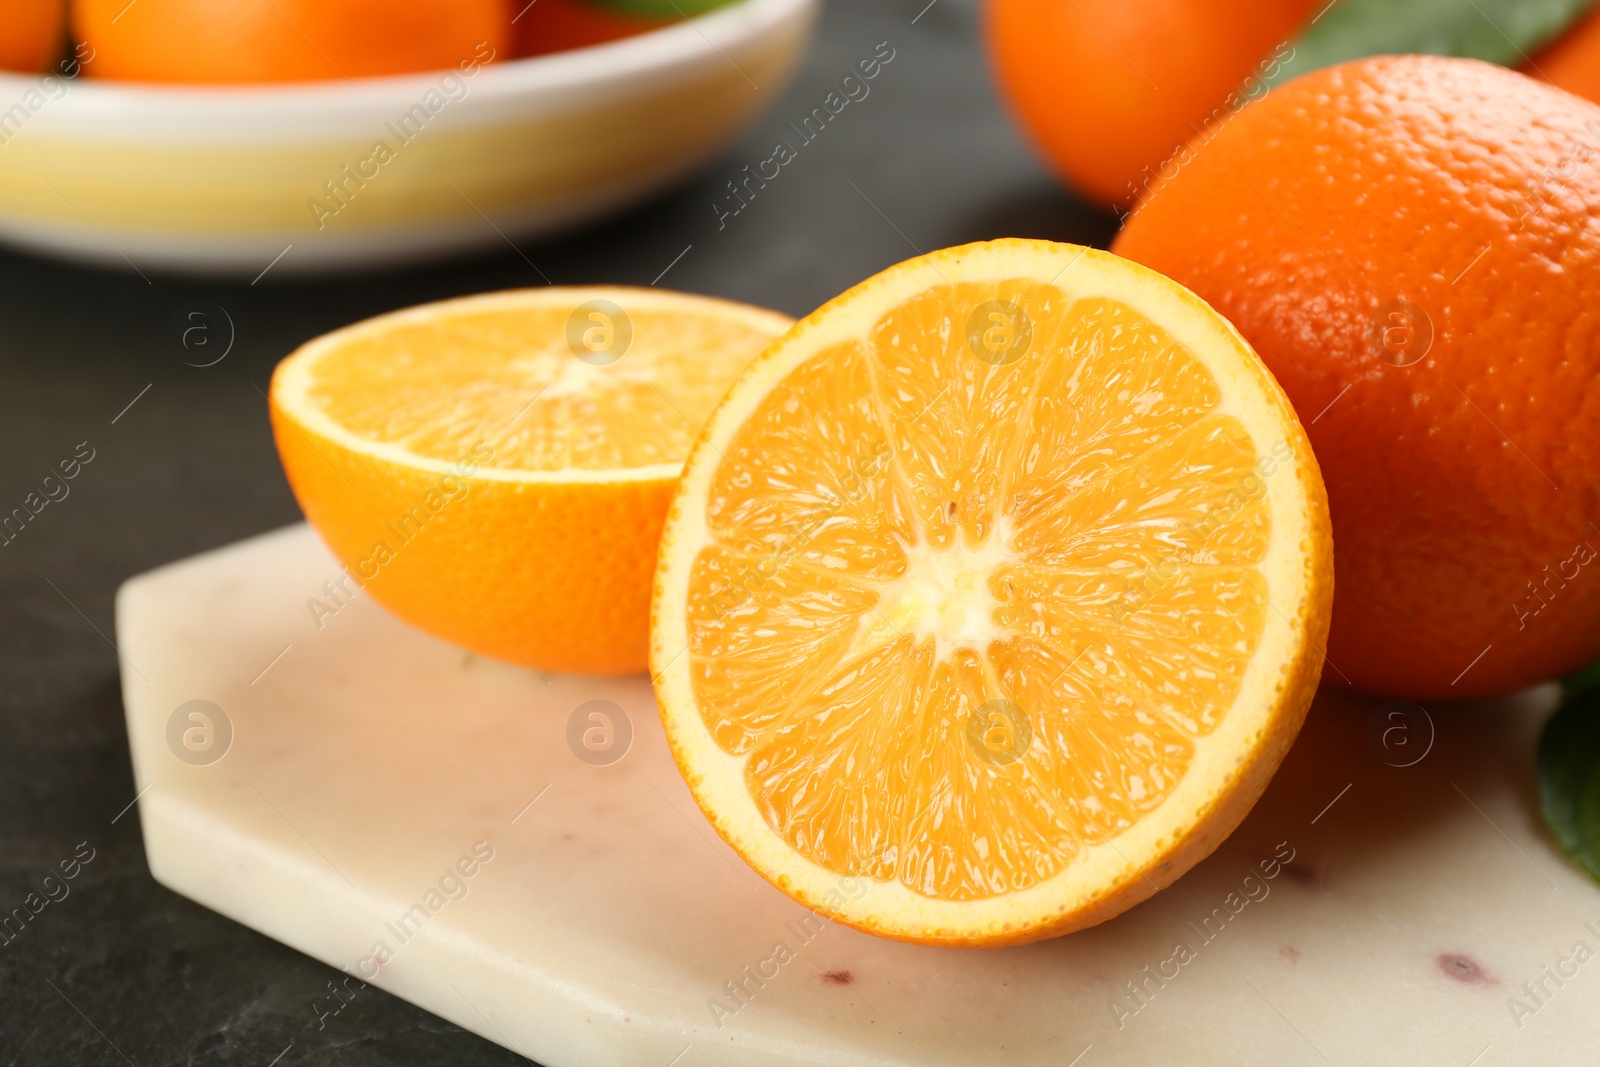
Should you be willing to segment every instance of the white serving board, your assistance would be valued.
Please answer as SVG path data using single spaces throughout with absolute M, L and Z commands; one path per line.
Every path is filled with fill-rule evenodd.
M 645 679 L 552 678 L 479 658 L 407 628 L 362 595 L 339 607 L 323 587 L 340 569 L 309 529 L 297 525 L 131 579 L 118 595 L 117 620 L 129 733 L 149 866 L 161 884 L 332 965 L 551 1067 L 851 1065 L 1406 1064 L 1448 1067 L 1600 1063 L 1600 960 L 1575 961 L 1576 942 L 1600 952 L 1600 890 L 1559 853 L 1538 820 L 1530 754 L 1552 695 L 1544 689 L 1498 705 L 1430 708 L 1437 733 L 1425 758 L 1408 768 L 1386 765 L 1367 741 L 1371 704 L 1326 692 L 1263 802 L 1217 854 L 1156 898 L 1104 926 L 1038 945 L 999 950 L 937 949 L 898 944 L 820 922 L 753 874 L 710 830 L 674 769 Z M 631 721 L 632 746 L 609 766 L 582 761 L 568 742 L 569 719 L 589 700 L 612 701 Z M 186 717 L 168 734 L 176 709 L 195 699 L 220 707 L 233 733 Z M 311 597 L 339 610 L 314 622 Z M 749 993 L 741 1006 L 724 984 L 742 981 Z M 1143 1004 L 1126 994 L 1127 982 L 1144 982 Z M 1273 854 L 1293 849 L 1294 862 L 1274 869 Z M 756 987 L 745 966 L 773 975 Z

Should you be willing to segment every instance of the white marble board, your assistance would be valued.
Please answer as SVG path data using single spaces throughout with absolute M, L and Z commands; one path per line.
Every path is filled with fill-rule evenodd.
M 1051 942 L 1003 950 L 933 949 L 894 943 L 821 922 L 754 875 L 711 831 L 675 772 L 646 679 L 551 678 L 473 656 L 406 627 L 362 595 L 341 603 L 324 586 L 340 569 L 309 529 L 298 525 L 163 568 L 127 582 L 116 606 L 127 720 L 149 866 L 161 884 L 350 974 L 343 987 L 360 996 L 360 978 L 550 1067 L 696 1067 L 700 1065 L 1043 1065 L 1256 1064 L 1556 1065 L 1600 1063 L 1600 962 L 1575 958 L 1576 944 L 1600 952 L 1600 889 L 1560 854 L 1538 821 L 1530 755 L 1552 694 L 1545 689 L 1494 705 L 1431 708 L 1432 744 L 1423 725 L 1371 743 L 1372 704 L 1326 691 L 1262 803 L 1217 853 L 1174 886 L 1114 922 Z

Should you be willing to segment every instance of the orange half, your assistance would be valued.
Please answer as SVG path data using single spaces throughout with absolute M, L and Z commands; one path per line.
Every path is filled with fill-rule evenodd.
M 610 675 L 642 672 L 646 663 L 652 575 L 661 527 L 685 458 L 705 419 L 737 374 L 792 322 L 787 316 L 733 302 L 663 290 L 616 287 L 548 287 L 457 298 L 383 315 L 311 340 L 279 364 L 271 381 L 270 414 L 285 473 L 306 516 L 344 566 L 344 573 L 307 606 L 320 629 L 361 589 L 416 627 L 479 653 L 546 671 Z
M 870 933 L 925 943 L 983 945 L 1023 942 L 1103 922 L 1171 882 L 1215 848 L 1254 804 L 1297 733 L 1318 681 L 1332 598 L 1332 554 L 1324 487 L 1303 430 L 1284 394 L 1235 330 L 1187 289 L 1108 253 L 1049 242 L 1009 240 L 950 249 L 903 263 L 859 285 L 794 326 L 734 383 L 691 453 L 662 538 L 652 613 L 652 668 L 670 746 L 698 802 L 718 831 L 765 878 L 807 906 Z

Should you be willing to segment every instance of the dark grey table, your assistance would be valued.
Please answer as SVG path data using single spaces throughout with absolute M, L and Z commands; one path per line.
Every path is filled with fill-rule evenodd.
M 85 842 L 95 858 L 19 934 L 0 943 L 0 1064 L 455 1064 L 510 1064 L 521 1058 L 371 987 L 322 1027 L 313 1004 L 337 972 L 157 886 L 145 869 L 112 638 L 112 600 L 119 582 L 151 567 L 297 520 L 300 516 L 275 459 L 262 392 L 275 363 L 305 339 L 378 312 L 459 294 L 542 283 L 530 261 L 556 284 L 648 283 L 690 245 L 660 284 L 804 313 L 861 279 L 916 252 L 994 236 L 1033 236 L 1105 245 L 1117 220 L 1078 205 L 1045 174 L 1000 110 L 980 52 L 975 0 L 834 0 L 799 81 L 736 146 L 676 191 L 628 215 L 557 241 L 398 273 L 244 285 L 75 267 L 0 251 L 0 513 L 18 504 L 85 441 L 95 458 L 16 538 L 0 547 L 0 732 L 0 915 L 17 906 Z M 811 109 L 880 40 L 892 44 L 896 57 L 870 89 L 740 214 L 720 229 L 713 205 L 728 178 L 767 155 L 788 120 Z M 214 367 L 169 343 L 168 320 L 193 299 L 221 305 L 236 324 L 236 346 Z

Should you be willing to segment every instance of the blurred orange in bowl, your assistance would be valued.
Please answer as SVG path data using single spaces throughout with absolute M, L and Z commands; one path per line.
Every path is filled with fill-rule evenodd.
M 1138 0 L 988 0 L 984 12 L 988 51 L 1002 94 L 1035 146 L 1064 180 L 1087 197 L 1109 206 L 1137 199 L 1144 173 L 1155 169 L 1201 129 L 1215 112 L 1241 105 L 1252 84 L 1272 75 L 1284 41 L 1315 13 L 1319 0 Z
M 414 259 L 476 248 L 524 249 L 523 240 L 609 213 L 655 192 L 711 158 L 761 109 L 778 101 L 803 52 L 822 0 L 747 0 L 601 48 L 522 59 L 510 59 L 510 16 L 500 44 L 484 46 L 464 14 L 479 0 L 466 0 L 451 17 L 461 20 L 443 56 L 465 43 L 467 57 L 441 69 L 366 78 L 324 47 L 351 78 L 221 85 L 127 81 L 114 62 L 115 38 L 81 63 L 96 76 L 39 90 L 39 76 L 0 72 L 0 112 L 14 117 L 0 133 L 6 164 L 0 171 L 0 240 L 107 263 L 114 268 L 226 270 L 246 281 L 367 264 L 394 266 Z M 148 6 L 158 12 L 179 0 L 137 0 L 121 18 L 100 0 L 85 0 L 79 23 L 97 12 L 113 35 Z M 265 1 L 293 14 L 305 0 L 237 0 L 248 7 Z M 647 279 L 667 264 L 638 267 Z
M 1592 101 L 1600 102 L 1600 7 L 1596 7 L 1552 44 L 1535 56 L 1524 68 L 1525 72 Z
M 596 45 L 625 38 L 669 24 L 677 19 L 644 16 L 618 11 L 583 0 L 536 0 L 514 16 L 515 46 L 517 56 L 536 56 Z
M 228 0 L 136 0 L 75 0 L 72 11 L 73 33 L 94 50 L 93 76 L 132 81 L 235 83 L 312 81 L 447 69 L 471 58 L 483 63 L 508 51 L 511 29 L 510 0 Z
M 65 37 L 65 0 L 0 0 L 0 69 L 28 72 L 42 71 L 62 50 Z

